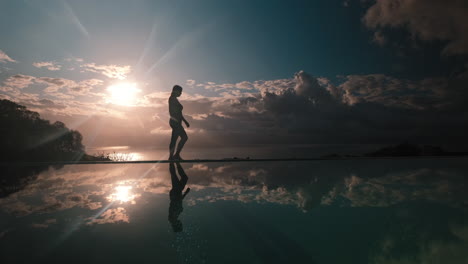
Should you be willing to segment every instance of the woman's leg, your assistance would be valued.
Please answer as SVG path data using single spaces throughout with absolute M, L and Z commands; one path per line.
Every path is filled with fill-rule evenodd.
M 181 138 L 177 146 L 177 150 L 175 154 L 175 157 L 178 157 L 180 160 L 180 153 L 185 144 L 188 139 L 188 137 L 186 133 L 184 128 L 181 126 L 180 125 L 180 130 L 178 134 Z
M 173 159 L 175 150 L 175 148 L 178 136 L 179 136 L 178 133 L 177 129 L 173 128 L 172 131 L 171 139 L 169 147 L 170 154 L 169 159 Z

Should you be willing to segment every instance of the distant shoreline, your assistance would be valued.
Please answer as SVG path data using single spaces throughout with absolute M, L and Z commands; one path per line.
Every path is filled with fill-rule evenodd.
M 380 157 L 368 157 L 364 156 L 358 157 L 328 157 L 306 158 L 293 158 L 263 159 L 243 159 L 239 158 L 211 159 L 194 159 L 179 161 L 181 163 L 221 163 L 226 162 L 230 163 L 235 162 L 266 162 L 289 161 L 320 161 L 343 160 L 392 160 L 415 159 L 443 159 L 464 158 L 468 158 L 468 155 L 456 155 L 452 156 L 446 155 L 440 156 L 402 156 L 394 157 L 396 156 Z M 15 166 L 32 166 L 55 165 L 81 165 L 104 164 L 143 164 L 176 162 L 177 161 L 161 160 L 137 160 L 135 161 L 64 161 L 42 162 L 0 162 L 0 166 L 8 167 Z

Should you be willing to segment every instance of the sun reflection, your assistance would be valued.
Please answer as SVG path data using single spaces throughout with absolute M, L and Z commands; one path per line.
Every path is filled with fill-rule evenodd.
M 128 161 L 133 161 L 144 160 L 145 157 L 144 156 L 142 153 L 134 152 L 127 153 L 123 152 L 113 152 L 115 153 L 111 153 L 107 156 L 113 161 L 123 162 Z
M 130 154 L 131 160 L 134 161 L 143 160 L 144 158 L 144 157 L 141 153 L 133 152 L 131 153 Z
M 128 186 L 120 185 L 116 187 L 115 188 L 114 193 L 113 193 L 107 198 L 111 201 L 116 201 L 121 203 L 125 203 L 130 202 L 135 205 L 135 203 L 134 199 L 138 196 L 132 192 L 133 186 Z

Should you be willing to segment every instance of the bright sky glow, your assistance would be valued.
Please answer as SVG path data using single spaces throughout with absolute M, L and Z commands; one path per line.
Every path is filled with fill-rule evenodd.
M 132 186 L 123 186 L 121 185 L 116 187 L 114 193 L 109 196 L 109 200 L 124 203 L 128 202 L 133 201 L 136 196 L 136 195 L 132 193 Z
M 106 89 L 109 93 L 109 101 L 114 104 L 128 106 L 133 105 L 137 100 L 137 96 L 141 91 L 142 90 L 138 89 L 136 83 L 119 83 L 110 86 Z

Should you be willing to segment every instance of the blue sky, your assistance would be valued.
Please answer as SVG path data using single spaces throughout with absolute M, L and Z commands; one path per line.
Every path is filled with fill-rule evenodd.
M 363 24 L 362 19 L 368 5 L 352 2 L 345 6 L 343 0 L 323 1 L 266 1 L 75 1 L 53 0 L 49 1 L 7 1 L 2 5 L 0 33 L 3 39 L 1 49 L 20 62 L 57 61 L 72 57 L 80 58 L 100 64 L 132 65 L 134 69 L 133 75 L 137 78 L 163 79 L 163 84 L 182 83 L 189 79 L 205 82 L 234 82 L 288 78 L 300 69 L 320 77 L 334 78 L 338 75 L 383 73 L 410 78 L 416 78 L 422 75 L 444 73 L 445 65 L 450 59 L 441 59 L 437 43 L 432 44 L 435 48 L 424 48 L 405 56 L 400 56 L 390 47 L 381 47 L 372 41 L 373 32 Z M 16 65 L 21 70 L 34 72 L 30 65 Z M 404 35 L 396 38 L 402 41 L 408 36 Z M 150 73 L 146 71 L 159 61 Z
M 200 126 L 193 126 L 193 134 L 221 132 L 228 126 L 254 137 L 267 131 L 273 135 L 270 141 L 297 141 L 302 134 L 304 142 L 309 142 L 311 133 L 326 133 L 313 138 L 323 141 L 329 130 L 350 129 L 359 133 L 378 126 L 377 137 L 387 142 L 391 135 L 382 136 L 392 129 L 402 129 L 392 121 L 405 111 L 410 111 L 418 121 L 425 115 L 433 116 L 458 107 L 465 94 L 464 84 L 468 75 L 467 7 L 457 0 L 441 1 L 378 0 L 374 1 L 343 0 L 317 1 L 94 1 L 51 0 L 42 1 L 4 1 L 0 13 L 0 97 L 16 101 L 52 120 L 60 120 L 83 132 L 86 144 L 93 128 L 97 126 L 95 118 L 117 124 L 123 120 L 129 131 L 119 130 L 125 135 L 140 128 L 139 136 L 168 134 L 166 103 L 168 93 L 174 84 L 181 84 L 185 89 L 181 100 L 186 102 L 186 115 Z M 427 124 L 415 125 L 413 136 L 403 135 L 396 140 L 415 137 Z M 117 85 L 123 92 L 113 92 L 109 88 Z M 382 116 L 377 115 L 374 107 L 382 107 Z M 460 123 L 454 117 L 454 128 Z M 346 142 L 360 141 L 353 137 Z M 380 122 L 390 116 L 388 122 Z
M 65 58 L 76 57 L 102 64 L 120 64 L 136 66 L 142 56 L 138 71 L 134 75 L 141 75 L 160 59 L 167 55 L 150 74 L 148 78 L 163 76 L 170 82 L 183 82 L 189 78 L 199 81 L 232 82 L 288 78 L 300 69 L 318 76 L 334 77 L 338 75 L 378 73 L 392 72 L 392 65 L 401 61 L 390 51 L 372 43 L 372 32 L 363 26 L 361 17 L 365 10 L 358 3 L 345 8 L 342 1 L 290 1 L 286 4 L 281 1 L 89 1 L 9 1 L 3 5 L 1 19 L 2 50 L 20 62 L 51 61 L 60 61 Z M 32 71 L 29 66 L 23 65 L 25 71 Z

